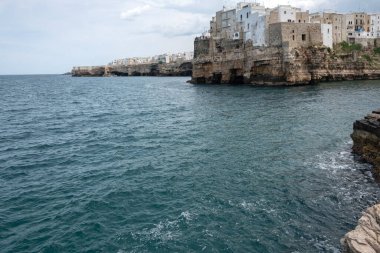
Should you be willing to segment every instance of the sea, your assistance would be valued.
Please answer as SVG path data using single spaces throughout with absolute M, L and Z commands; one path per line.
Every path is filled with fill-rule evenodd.
M 32 76 L 0 76 L 0 252 L 109 252 L 113 253 L 142 252 L 231 252 L 284 253 L 341 252 L 340 239 L 355 227 L 363 211 L 380 200 L 379 184 L 371 176 L 369 165 L 363 163 L 351 153 L 353 123 L 380 106 L 380 81 L 354 81 L 331 83 L 300 87 L 255 87 L 239 85 L 194 85 L 187 83 L 190 77 L 139 77 L 75 78 L 59 75 L 36 75 Z

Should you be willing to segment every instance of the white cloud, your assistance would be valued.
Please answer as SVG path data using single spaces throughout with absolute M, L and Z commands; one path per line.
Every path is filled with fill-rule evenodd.
M 195 14 L 189 13 L 173 10 L 164 10 L 166 14 L 161 16 L 159 23 L 153 21 L 144 29 L 148 33 L 155 33 L 160 34 L 167 37 L 172 37 L 194 35 L 199 34 L 208 29 L 209 17 L 199 14 Z
M 123 11 L 120 15 L 121 18 L 124 19 L 131 20 L 136 17 L 139 16 L 145 12 L 150 10 L 152 8 L 151 5 L 147 4 L 140 6 L 127 10 Z

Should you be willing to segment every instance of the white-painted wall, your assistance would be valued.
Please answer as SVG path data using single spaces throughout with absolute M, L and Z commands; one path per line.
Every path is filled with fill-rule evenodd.
M 370 29 L 370 36 L 374 38 L 379 38 L 380 36 L 380 14 L 372 14 L 371 17 L 371 21 L 370 19 L 371 24 Z
M 295 22 L 296 20 L 296 12 L 299 11 L 300 11 L 300 9 L 290 6 L 278 6 L 275 10 L 279 11 L 278 12 L 279 22 Z
M 323 41 L 323 45 L 327 47 L 332 48 L 333 46 L 333 42 L 332 25 L 330 24 L 321 24 L 321 28 Z
M 265 7 L 258 5 L 251 4 L 241 5 L 241 9 L 238 9 L 236 18 L 237 22 L 240 22 L 244 35 L 243 34 L 245 41 L 252 40 L 254 45 L 265 45 L 265 19 L 266 11 Z M 264 16 L 264 22 L 263 19 Z

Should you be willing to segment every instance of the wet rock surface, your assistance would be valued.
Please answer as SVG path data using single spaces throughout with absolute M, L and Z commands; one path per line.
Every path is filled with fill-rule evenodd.
M 374 111 L 361 120 L 356 121 L 354 124 L 354 131 L 351 136 L 354 142 L 353 147 L 353 152 L 358 155 L 359 155 L 362 160 L 369 163 L 373 165 L 373 174 L 376 179 L 380 179 L 380 109 Z

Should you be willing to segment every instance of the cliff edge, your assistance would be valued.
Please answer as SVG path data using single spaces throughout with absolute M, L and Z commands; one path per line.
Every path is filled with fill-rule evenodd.
M 278 46 L 254 47 L 250 41 L 246 42 L 239 40 L 216 39 L 203 37 L 195 39 L 194 48 L 195 56 L 193 67 L 192 83 L 197 84 L 240 84 L 263 85 L 271 86 L 278 85 L 304 85 L 318 83 L 318 82 L 352 80 L 363 80 L 380 79 L 380 54 L 372 48 L 363 48 L 357 49 L 353 47 L 345 45 L 334 49 L 327 48 L 323 46 L 312 46 L 296 47 Z
M 354 131 L 351 136 L 353 140 L 353 152 L 359 155 L 366 162 L 370 163 L 374 166 L 373 171 L 374 178 L 380 179 L 380 109 L 374 111 L 363 119 L 359 120 L 354 123 Z M 354 230 L 346 234 L 341 241 L 344 253 L 380 253 L 380 204 L 379 204 L 367 209 L 359 220 L 358 225 Z
M 344 238 L 341 241 L 343 248 L 344 253 L 380 253 L 380 204 L 369 208 L 365 211 L 363 215 L 360 219 L 356 228 L 352 231 L 346 234 Z
M 374 111 L 363 119 L 359 120 L 354 123 L 354 131 L 351 136 L 354 142 L 353 147 L 353 152 L 359 155 L 364 161 L 369 163 L 373 165 L 373 174 L 375 178 L 380 179 L 380 109 Z

